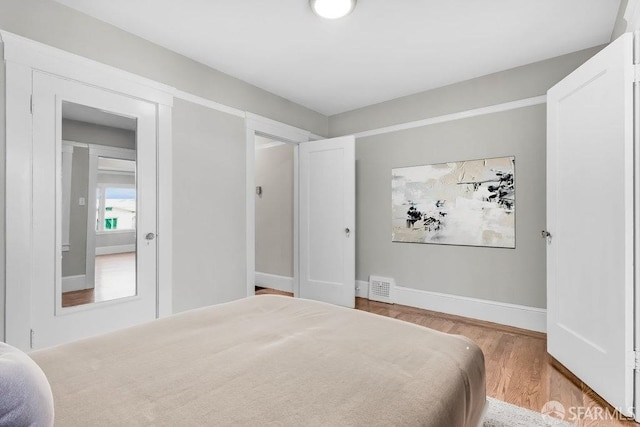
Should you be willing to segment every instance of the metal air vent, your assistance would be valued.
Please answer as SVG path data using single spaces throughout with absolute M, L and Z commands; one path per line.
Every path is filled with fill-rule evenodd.
M 370 276 L 369 281 L 369 299 L 375 301 L 389 303 L 393 304 L 393 289 L 395 285 L 394 279 L 377 276 Z

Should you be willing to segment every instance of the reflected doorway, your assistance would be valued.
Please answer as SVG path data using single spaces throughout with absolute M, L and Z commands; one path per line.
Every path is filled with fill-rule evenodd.
M 136 119 L 117 115 L 86 106 L 62 101 L 62 112 L 61 200 L 62 208 L 62 278 L 61 307 L 70 307 L 135 296 L 137 292 L 136 285 L 136 248 L 137 208 L 136 185 Z
M 255 155 L 254 159 L 256 192 L 255 197 L 255 279 L 256 291 L 265 288 L 290 293 L 294 293 L 295 261 L 295 216 L 294 212 L 295 194 L 295 185 L 297 145 L 261 135 L 255 135 L 254 140 Z

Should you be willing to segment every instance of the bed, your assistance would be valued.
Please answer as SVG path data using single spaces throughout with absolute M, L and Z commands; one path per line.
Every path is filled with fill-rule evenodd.
M 46 375 L 54 395 L 56 426 L 137 425 L 177 426 L 182 425 L 264 425 L 319 426 L 358 425 L 447 426 L 478 426 L 486 403 L 483 353 L 473 342 L 463 337 L 446 334 L 413 324 L 365 312 L 338 307 L 318 302 L 273 295 L 261 295 L 225 304 L 194 310 L 116 332 L 30 353 Z

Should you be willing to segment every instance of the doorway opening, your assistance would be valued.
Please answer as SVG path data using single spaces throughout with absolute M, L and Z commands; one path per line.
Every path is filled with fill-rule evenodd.
M 256 134 L 254 138 L 255 169 L 255 292 L 260 293 L 264 289 L 293 296 L 296 272 L 295 265 L 295 186 L 297 145 L 270 137 Z

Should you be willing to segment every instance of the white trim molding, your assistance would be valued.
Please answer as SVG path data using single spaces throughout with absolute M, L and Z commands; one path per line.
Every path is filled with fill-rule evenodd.
M 274 136 L 281 140 L 297 143 L 310 141 L 311 132 L 286 124 L 255 114 L 246 111 L 246 127 L 260 134 L 268 136 Z
M 172 87 L 155 81 L 54 47 L 5 31 L 0 30 L 0 37 L 4 47 L 4 59 L 10 62 L 27 66 L 33 69 L 37 69 L 62 76 L 66 78 L 101 87 L 106 87 L 117 92 L 137 97 L 160 104 L 172 106 L 173 102 L 173 94 L 176 90 Z
M 62 292 L 68 292 L 88 289 L 92 288 L 87 286 L 86 275 L 77 275 L 73 276 L 62 276 Z
M 627 23 L 626 30 L 625 32 L 632 32 L 640 30 L 640 0 L 628 0 L 628 2 L 624 14 L 624 18 Z
M 293 287 L 294 279 L 293 277 L 289 277 L 259 272 L 255 272 L 255 285 L 261 287 L 269 288 L 285 292 L 289 292 L 293 293 Z
M 461 296 L 421 290 L 399 286 L 394 286 L 394 303 L 417 308 L 475 319 L 540 332 L 546 332 L 546 309 Z M 368 299 L 368 282 L 357 280 L 356 285 L 356 296 Z
M 299 273 L 298 258 L 299 245 L 298 226 L 299 217 L 298 194 L 298 144 L 308 142 L 311 134 L 310 132 L 248 112 L 245 122 L 246 132 L 246 255 L 246 263 L 247 267 L 246 274 L 247 296 L 254 295 L 259 273 L 255 273 L 255 145 L 255 138 L 256 134 L 269 137 L 277 141 L 294 144 L 294 217 L 293 263 L 294 267 L 291 292 L 297 297 L 299 293 L 299 282 L 298 277 Z
M 246 114 L 245 111 L 232 107 L 219 103 L 215 101 L 192 94 L 178 89 L 174 89 L 173 93 L 175 97 L 179 98 L 186 101 L 199 105 L 221 112 L 241 118 L 245 118 Z
M 97 247 L 95 249 L 95 256 L 103 255 L 118 254 L 123 253 L 136 252 L 136 244 L 126 244 L 124 245 L 117 245 Z
M 452 121 L 517 109 L 546 103 L 546 95 L 542 95 L 534 97 L 493 105 L 429 118 L 403 123 L 375 129 L 359 132 L 355 134 L 355 138 L 362 138 L 389 133 L 421 127 Z
M 357 298 L 358 297 L 368 299 L 369 295 L 369 282 L 365 281 L 356 280 L 356 290 L 355 294 Z
M 400 286 L 395 286 L 395 303 L 439 312 L 456 315 L 540 332 L 546 332 L 546 309 L 467 297 L 413 289 Z

